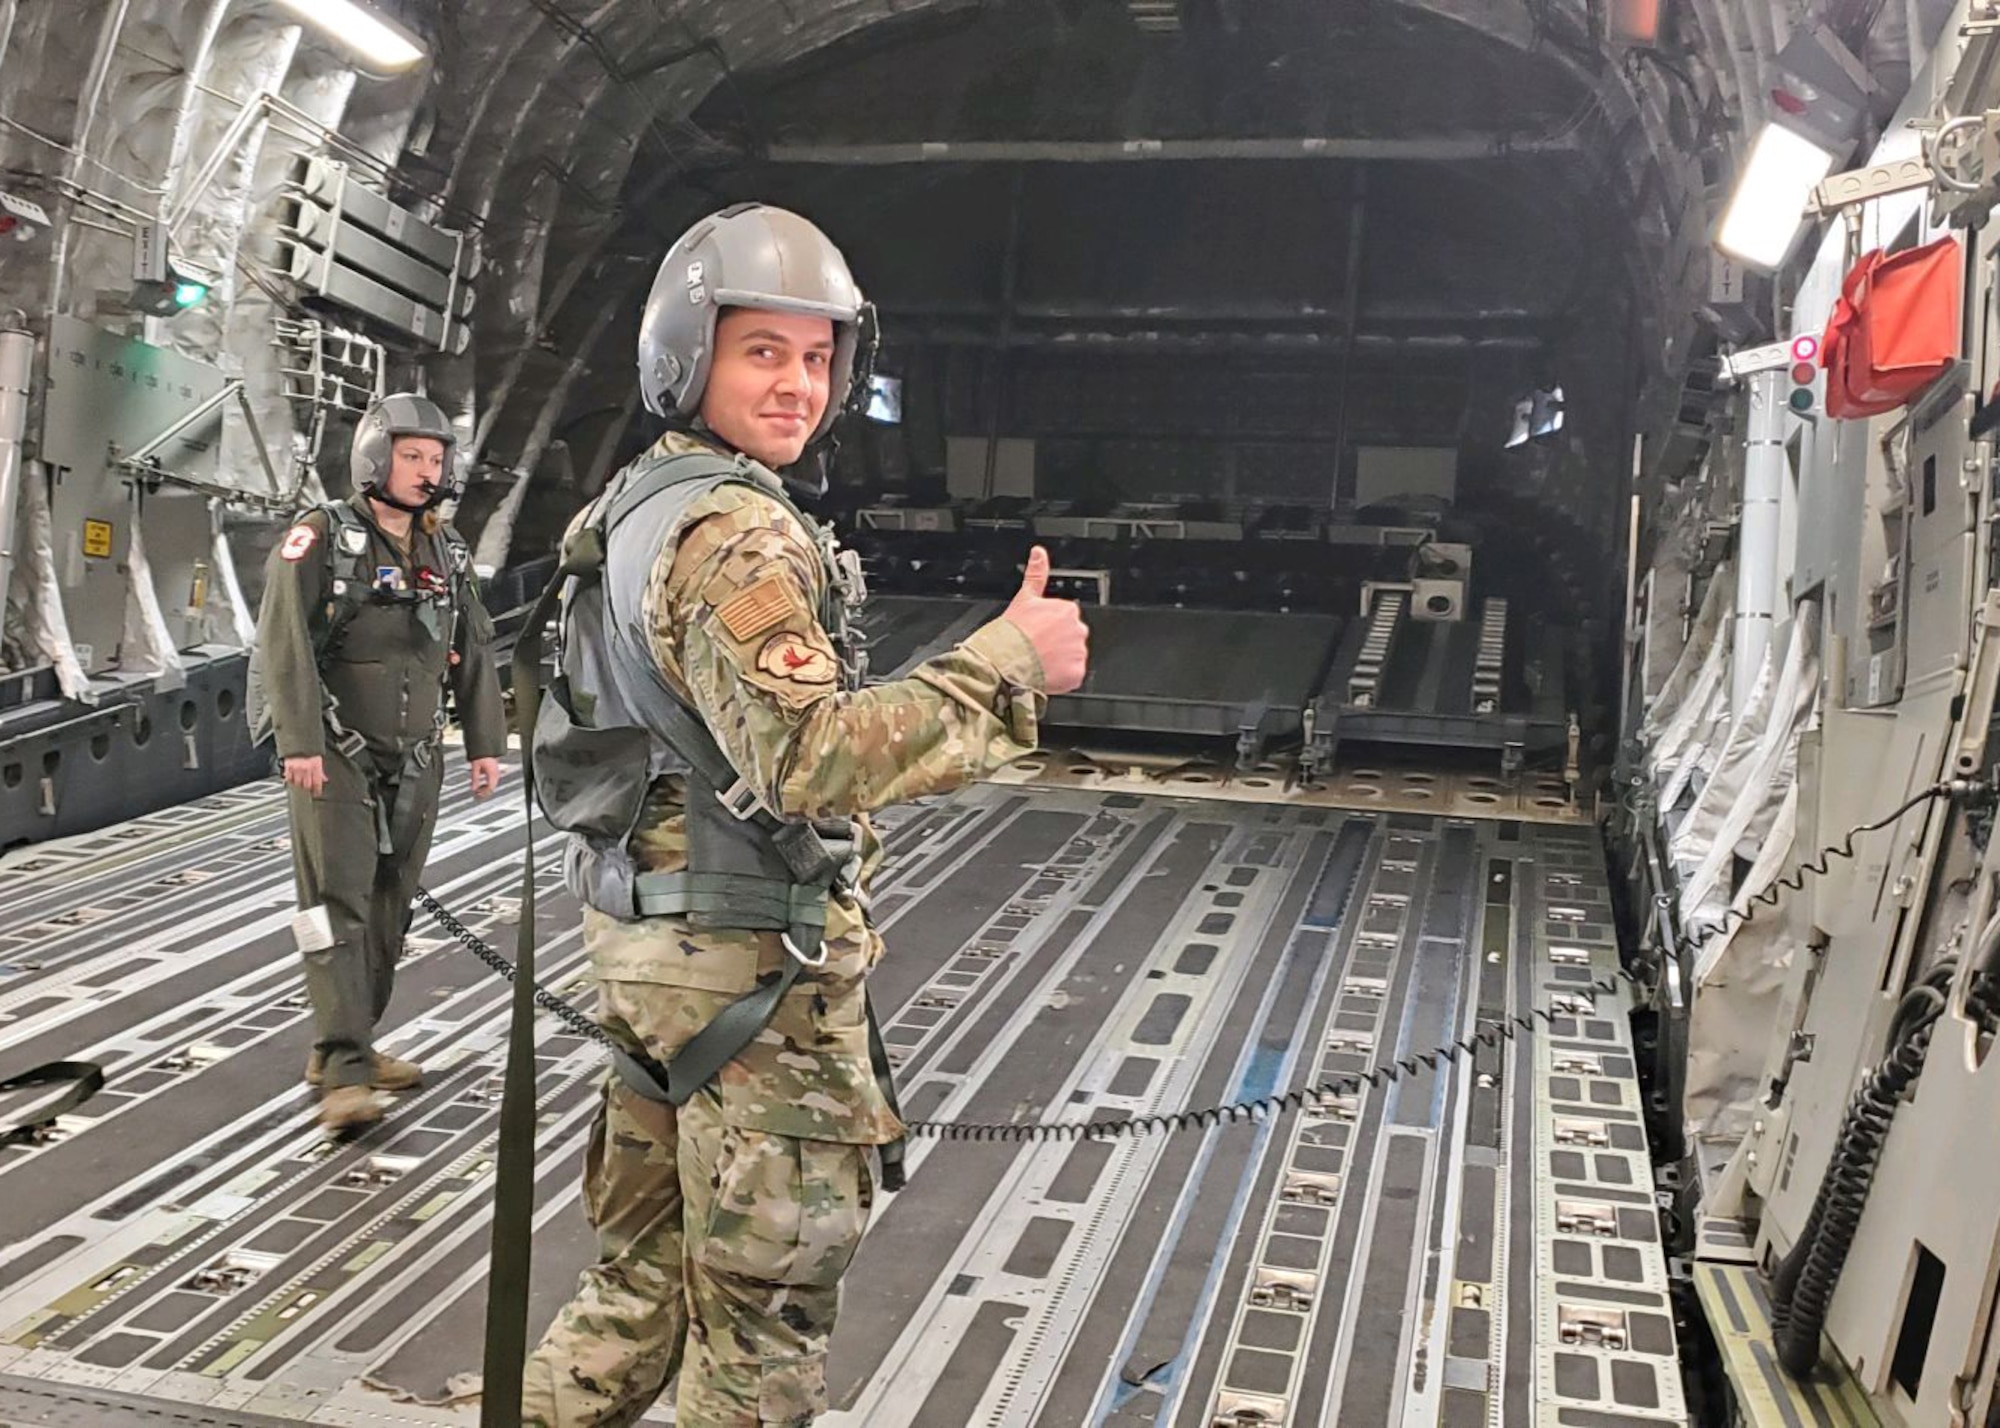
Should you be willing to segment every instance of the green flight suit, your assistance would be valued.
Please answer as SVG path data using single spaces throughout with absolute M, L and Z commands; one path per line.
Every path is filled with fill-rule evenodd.
M 456 700 L 468 762 L 505 752 L 506 723 L 491 645 L 493 626 L 462 556 L 463 542 L 414 526 L 406 542 L 395 541 L 375 521 L 370 500 L 358 494 L 350 503 L 367 529 L 364 550 L 346 549 L 332 514 L 322 507 L 299 518 L 271 554 L 260 614 L 251 683 L 271 719 L 279 758 L 322 756 L 327 784 L 318 796 L 288 788 L 297 895 L 302 912 L 324 907 L 331 945 L 300 947 L 326 1089 L 370 1083 L 373 1030 L 388 1007 L 398 958 L 431 840 L 440 788 L 444 692 L 448 686 Z M 327 648 L 316 649 L 345 602 L 349 609 Z M 357 573 L 375 590 L 355 590 Z

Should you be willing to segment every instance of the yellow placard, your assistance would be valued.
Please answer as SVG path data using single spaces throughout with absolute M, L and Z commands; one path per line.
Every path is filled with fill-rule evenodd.
M 104 558 L 111 557 L 113 541 L 113 527 L 110 522 L 86 518 L 83 529 L 83 551 L 86 556 Z

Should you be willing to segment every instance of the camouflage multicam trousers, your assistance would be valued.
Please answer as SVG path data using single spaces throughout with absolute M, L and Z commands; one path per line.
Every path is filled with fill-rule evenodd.
M 710 1087 L 677 1110 L 639 1096 L 610 1077 L 585 1156 L 583 1200 L 599 1242 L 599 1260 L 584 1271 L 575 1296 L 559 1313 L 526 1367 L 523 1428 L 635 1424 L 678 1373 L 676 1420 L 683 1428 L 797 1428 L 826 1411 L 825 1355 L 836 1312 L 839 1281 L 861 1240 L 875 1196 L 874 1147 L 788 1138 L 723 1123 L 720 1099 Z M 668 988 L 610 981 L 600 983 L 606 1028 L 637 1046 L 643 1041 L 648 1003 Z

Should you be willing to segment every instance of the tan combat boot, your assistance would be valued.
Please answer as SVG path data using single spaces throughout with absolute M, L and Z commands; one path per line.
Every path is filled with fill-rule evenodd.
M 375 1092 L 367 1086 L 347 1086 L 324 1091 L 320 1101 L 319 1123 L 324 1130 L 336 1135 L 358 1130 L 381 1120 L 382 1108 Z
M 377 1052 L 371 1054 L 371 1075 L 370 1084 L 374 1089 L 393 1092 L 412 1089 L 421 1084 L 422 1068 L 415 1063 Z M 319 1088 L 323 1079 L 323 1058 L 316 1048 L 309 1056 L 305 1074 L 306 1084 Z

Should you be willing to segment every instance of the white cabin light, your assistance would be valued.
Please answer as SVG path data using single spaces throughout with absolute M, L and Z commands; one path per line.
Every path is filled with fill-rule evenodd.
M 410 68 L 425 58 L 424 51 L 407 34 L 356 0 L 276 0 L 280 6 L 317 27 L 351 51 L 369 68 L 384 71 L 398 71 Z
M 1736 184 L 1716 239 L 1716 247 L 1730 256 L 1765 271 L 1776 270 L 1783 262 L 1802 223 L 1813 189 L 1830 173 L 1835 155 L 1782 124 L 1766 123 Z

